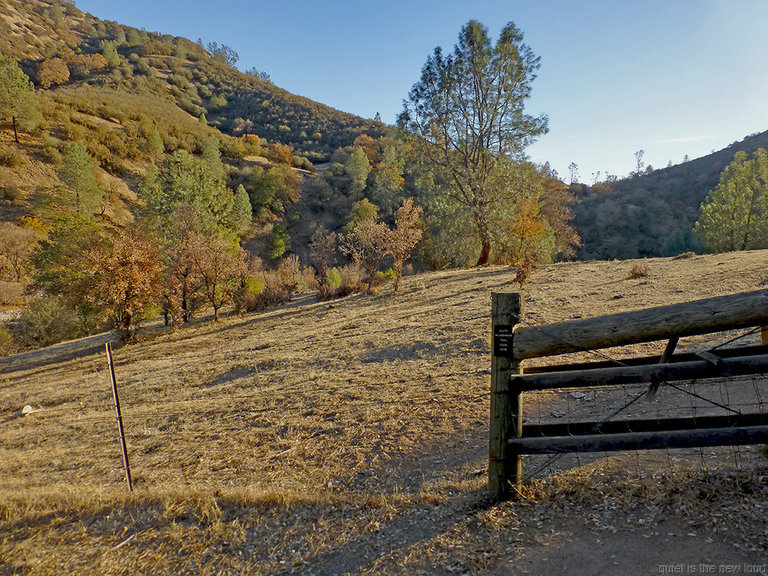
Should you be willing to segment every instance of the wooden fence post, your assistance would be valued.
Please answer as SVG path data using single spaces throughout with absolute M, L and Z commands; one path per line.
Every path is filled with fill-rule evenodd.
M 523 416 L 522 411 L 522 393 L 519 388 L 513 389 L 511 383 L 511 375 L 523 373 L 519 362 L 512 358 L 512 340 L 514 328 L 519 321 L 523 311 L 523 301 L 521 292 L 492 293 L 492 340 L 491 373 L 489 471 L 489 489 L 494 496 L 500 500 L 508 498 L 522 484 L 522 460 L 520 454 L 507 443 L 509 438 L 521 436 Z

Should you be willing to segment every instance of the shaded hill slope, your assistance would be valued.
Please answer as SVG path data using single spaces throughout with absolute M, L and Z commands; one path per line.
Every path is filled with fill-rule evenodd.
M 768 131 L 749 136 L 721 150 L 703 157 L 637 177 L 590 186 L 572 185 L 580 201 L 574 208 L 576 227 L 584 243 L 577 255 L 583 259 L 621 259 L 672 255 L 700 248 L 692 234 L 693 226 L 699 216 L 701 204 L 710 190 L 716 186 L 723 168 L 732 161 L 735 153 L 741 150 L 749 154 L 760 148 L 768 148 Z

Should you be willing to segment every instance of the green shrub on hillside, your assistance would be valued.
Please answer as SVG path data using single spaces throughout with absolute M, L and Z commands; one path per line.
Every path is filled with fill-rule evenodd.
M 0 324 L 0 357 L 9 355 L 15 352 L 16 347 L 11 331 L 4 325 Z
M 53 296 L 42 296 L 32 301 L 22 313 L 18 321 L 13 328 L 14 340 L 24 347 L 33 348 L 46 346 L 82 335 L 79 319 L 77 315 L 58 298 Z

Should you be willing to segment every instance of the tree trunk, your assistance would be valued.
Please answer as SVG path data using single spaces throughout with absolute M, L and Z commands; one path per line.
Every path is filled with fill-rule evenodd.
M 16 122 L 16 117 L 12 116 L 14 134 L 14 138 L 16 143 L 20 143 L 18 136 Z
M 478 260 L 475 266 L 483 266 L 487 264 L 489 260 L 490 250 L 490 243 L 486 239 L 482 239 L 482 246 L 480 255 Z
M 483 266 L 488 264 L 491 249 L 490 242 L 489 226 L 485 215 L 480 208 L 476 208 L 474 212 L 474 220 L 481 243 L 481 253 L 475 266 Z
M 181 304 L 182 312 L 182 319 L 183 323 L 188 323 L 189 321 L 188 303 L 187 294 L 187 281 L 185 276 L 182 286 L 182 300 Z
M 402 277 L 403 262 L 395 259 L 395 276 L 396 274 L 394 290 L 396 292 L 400 291 L 399 290 L 400 284 Z

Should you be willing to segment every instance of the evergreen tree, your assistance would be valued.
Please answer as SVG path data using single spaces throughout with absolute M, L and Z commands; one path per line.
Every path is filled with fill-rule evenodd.
M 350 189 L 350 193 L 353 195 L 359 194 L 365 188 L 367 179 L 371 169 L 370 163 L 364 150 L 360 147 L 356 147 L 351 153 L 344 165 L 345 171 L 351 178 Z
M 366 198 L 363 199 L 354 203 L 351 209 L 345 229 L 345 230 L 350 231 L 363 222 L 375 222 L 378 218 L 378 207 Z
M 227 218 L 228 225 L 240 235 L 246 232 L 250 227 L 252 220 L 252 207 L 247 192 L 241 183 L 238 187 L 234 195 L 231 208 Z
M 15 142 L 19 143 L 17 127 L 17 120 L 23 129 L 32 130 L 40 123 L 41 115 L 37 106 L 37 100 L 32 83 L 13 59 L 8 56 L 0 55 L 0 115 L 12 120 Z
M 371 198 L 381 210 L 383 219 L 388 219 L 401 201 L 405 181 L 403 177 L 404 161 L 396 145 L 387 145 L 383 147 L 381 162 L 377 165 L 370 194 Z
M 529 96 L 539 60 L 522 40 L 523 34 L 511 22 L 504 28 L 496 45 L 492 45 L 486 28 L 473 19 L 461 31 L 458 42 L 452 54 L 444 56 L 440 48 L 436 49 L 423 68 L 421 78 L 413 87 L 397 123 L 407 131 L 410 140 L 421 161 L 433 173 L 436 192 L 444 198 L 444 212 L 472 223 L 474 236 L 480 249 L 477 265 L 488 263 L 493 237 L 499 235 L 499 227 L 504 225 L 504 207 L 510 200 L 509 175 L 514 160 L 522 160 L 526 146 L 548 129 L 546 116 L 532 117 L 524 112 L 524 105 Z
M 102 55 L 106 61 L 109 68 L 114 69 L 120 67 L 120 60 L 114 42 L 106 41 L 102 41 L 100 44 Z
M 66 204 L 73 208 L 74 212 L 87 218 L 93 215 L 103 198 L 104 193 L 96 181 L 93 170 L 94 168 L 87 150 L 83 145 L 77 142 L 69 142 L 65 147 L 63 155 L 63 163 L 58 173 L 59 178 L 64 186 L 62 198 Z
M 290 240 L 290 236 L 287 229 L 284 224 L 279 222 L 274 224 L 271 237 L 270 236 L 269 252 L 270 258 L 275 261 L 280 259 L 291 249 Z
M 49 234 L 47 239 L 43 240 L 31 259 L 34 270 L 33 288 L 42 292 L 45 296 L 58 298 L 66 308 L 76 313 L 83 331 L 87 332 L 98 324 L 101 311 L 88 297 L 94 292 L 95 280 L 94 272 L 86 255 L 103 243 L 100 231 L 94 222 L 76 214 L 59 220 Z

